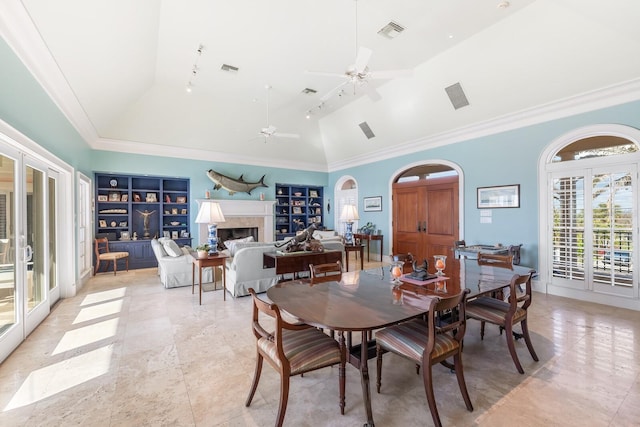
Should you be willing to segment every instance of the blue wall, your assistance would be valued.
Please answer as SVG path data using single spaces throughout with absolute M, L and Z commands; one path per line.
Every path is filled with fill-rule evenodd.
M 603 123 L 615 123 L 640 128 L 640 101 L 530 126 L 489 136 L 440 147 L 429 149 L 413 154 L 334 172 L 329 174 L 328 188 L 333 190 L 337 181 L 344 175 L 352 175 L 358 183 L 360 223 L 372 222 L 386 236 L 390 236 L 390 179 L 395 172 L 419 161 L 447 160 L 460 166 L 464 175 L 464 237 L 468 244 L 481 243 L 490 244 L 501 243 L 505 245 L 523 243 L 521 264 L 536 267 L 538 263 L 538 166 L 540 155 L 547 145 L 569 131 L 585 126 Z M 476 188 L 480 187 L 510 184 L 520 184 L 520 208 L 492 209 L 492 224 L 480 224 L 480 211 L 477 207 Z M 383 212 L 363 212 L 362 197 L 383 195 Z M 386 239 L 383 254 L 391 254 L 390 239 Z
M 22 63 L 2 38 L 0 38 L 0 118 L 41 146 L 75 168 L 89 176 L 91 175 L 90 162 L 90 148 Z

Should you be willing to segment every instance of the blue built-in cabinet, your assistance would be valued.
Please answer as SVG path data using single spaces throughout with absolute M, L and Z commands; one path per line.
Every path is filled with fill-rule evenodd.
M 289 184 L 284 184 L 276 183 L 276 238 L 282 239 L 295 236 L 297 231 L 301 231 L 313 224 L 319 227 L 323 227 L 323 187 Z
M 155 267 L 157 263 L 150 244 L 151 238 L 166 236 L 175 240 L 180 245 L 191 245 L 189 206 L 189 179 L 184 178 L 95 173 L 95 235 L 108 237 L 111 251 L 129 251 L 129 269 Z

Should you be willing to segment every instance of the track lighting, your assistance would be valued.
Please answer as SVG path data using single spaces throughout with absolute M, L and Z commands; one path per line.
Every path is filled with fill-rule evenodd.
M 187 93 L 191 93 L 193 89 L 193 85 L 192 81 L 196 78 L 199 70 L 198 63 L 201 56 L 204 50 L 204 46 L 200 43 L 196 51 L 196 56 L 195 61 L 191 69 L 190 78 L 187 83 L 185 89 Z

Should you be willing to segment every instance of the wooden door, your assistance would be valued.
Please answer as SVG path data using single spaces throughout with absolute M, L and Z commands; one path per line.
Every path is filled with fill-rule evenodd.
M 426 258 L 430 266 L 430 271 L 435 271 L 433 265 L 433 255 L 446 255 L 448 260 L 453 259 L 453 251 L 454 241 L 458 240 L 459 217 L 458 176 L 417 181 L 409 183 L 398 183 L 393 185 L 393 253 L 404 253 L 411 252 L 419 263 Z M 450 268 L 448 264 L 445 273 L 449 273 Z

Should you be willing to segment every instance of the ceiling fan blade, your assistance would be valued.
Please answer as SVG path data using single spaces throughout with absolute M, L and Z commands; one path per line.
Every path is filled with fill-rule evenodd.
M 276 137 L 287 138 L 300 138 L 300 135 L 296 134 L 286 133 L 280 133 L 276 132 L 276 133 L 271 134 Z
M 359 48 L 355 63 L 355 68 L 358 73 L 363 73 L 370 59 L 372 54 L 372 50 L 368 48 L 361 46 Z
M 370 79 L 384 79 L 405 78 L 409 78 L 413 76 L 414 72 L 412 69 L 400 69 L 398 70 L 387 70 L 370 72 L 367 77 Z
M 377 91 L 375 87 L 369 84 L 366 84 L 362 86 L 363 90 L 371 100 L 375 102 L 381 100 L 382 98 L 381 94 Z
M 325 102 L 336 94 L 342 90 L 342 88 L 350 83 L 351 82 L 347 80 L 342 83 L 334 88 L 330 90 L 330 91 L 320 98 L 321 102 Z
M 322 76 L 331 77 L 337 77 L 344 78 L 346 74 L 342 73 L 329 72 L 309 71 L 308 70 L 304 73 L 309 74 Z
M 261 129 L 260 134 L 265 135 L 271 135 L 276 132 L 276 127 L 272 125 L 267 126 L 269 127 L 263 128 Z

